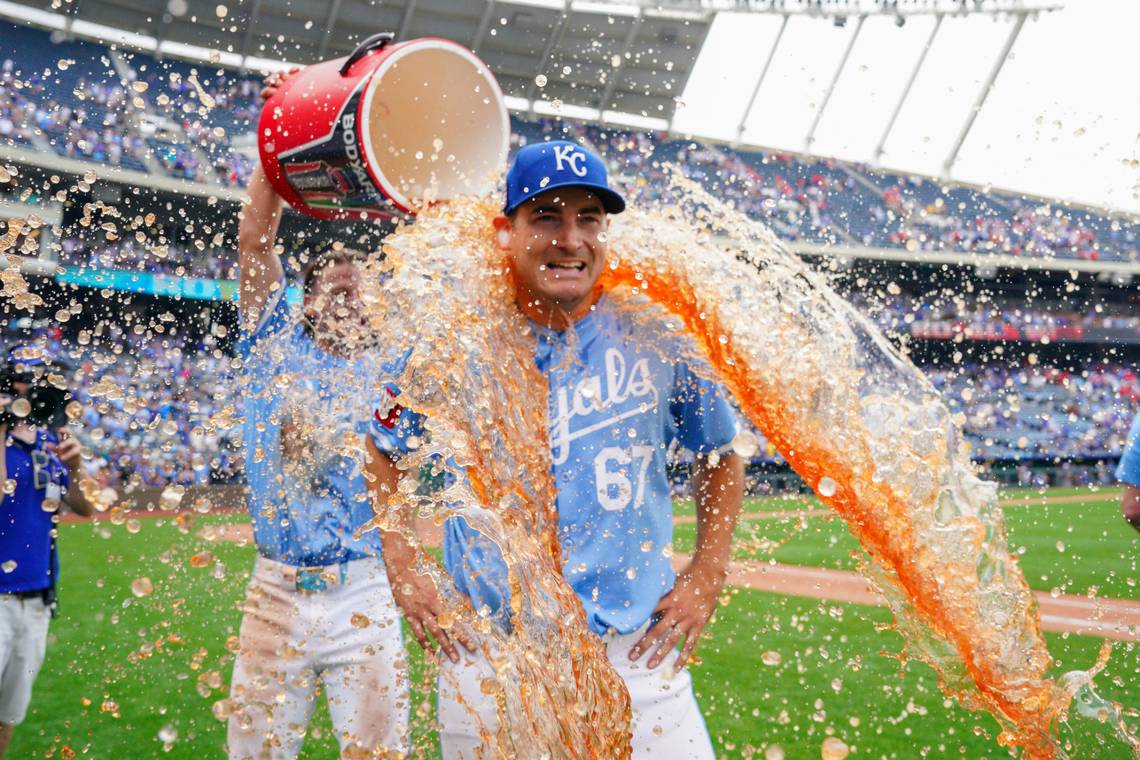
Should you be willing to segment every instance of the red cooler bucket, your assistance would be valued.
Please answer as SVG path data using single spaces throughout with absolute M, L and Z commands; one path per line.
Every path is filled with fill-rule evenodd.
M 467 49 L 449 40 L 426 38 L 394 43 L 391 33 L 368 37 L 349 57 L 311 65 L 284 81 L 264 105 L 258 124 L 258 140 L 262 166 L 275 189 L 290 205 L 311 216 L 324 219 L 389 218 L 400 213 L 412 213 L 424 203 L 465 194 L 481 194 L 491 189 L 507 161 L 510 125 L 501 90 L 488 67 Z

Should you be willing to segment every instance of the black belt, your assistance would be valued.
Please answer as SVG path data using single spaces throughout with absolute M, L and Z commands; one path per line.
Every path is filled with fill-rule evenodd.
M 44 598 L 48 590 L 49 589 L 40 589 L 42 590 L 10 592 L 2 592 L 7 596 L 23 599 Z

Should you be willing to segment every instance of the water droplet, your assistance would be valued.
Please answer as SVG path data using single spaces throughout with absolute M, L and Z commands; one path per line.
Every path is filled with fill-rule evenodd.
M 77 420 L 83 415 L 83 408 L 81 403 L 77 401 L 70 401 L 65 408 L 65 412 L 67 417 L 72 420 Z
M 141 598 L 150 595 L 154 589 L 152 581 L 147 577 L 143 576 L 132 581 L 130 587 L 133 594 L 137 597 Z
M 161 508 L 165 510 L 174 510 L 179 508 L 185 491 L 179 486 L 171 485 L 163 489 L 160 498 Z
M 1 568 L 5 574 L 10 573 L 14 571 L 17 567 L 16 561 L 12 560 L 8 560 L 1 564 L 0 565 L 0 570 Z
M 228 9 L 224 4 L 220 4 L 216 6 L 215 13 L 218 18 L 225 18 L 228 14 Z
M 764 757 L 765 760 L 785 760 L 785 752 L 780 745 L 771 745 L 765 750 Z
M 736 454 L 745 459 L 750 459 L 755 456 L 759 449 L 760 442 L 758 437 L 749 430 L 742 430 L 731 440 L 731 447 Z
M 166 744 L 171 744 L 177 740 L 178 736 L 177 730 L 172 726 L 168 724 L 163 727 L 158 733 L 159 740 Z
M 11 404 L 11 413 L 16 417 L 21 419 L 27 417 L 31 412 L 31 404 L 26 398 L 18 398 Z
M 825 476 L 819 480 L 816 490 L 820 497 L 829 498 L 835 495 L 837 491 L 837 485 L 836 481 L 829 477 Z
M 535 84 L 539 87 L 545 87 L 548 81 L 547 76 L 540 74 L 535 77 Z
M 782 657 L 777 651 L 770 650 L 763 653 L 761 657 L 762 663 L 769 666 L 778 666 L 782 661 Z
M 210 565 L 214 560 L 214 555 L 209 551 L 202 551 L 191 556 L 189 561 L 190 567 L 201 568 Z
M 350 622 L 353 627 L 358 628 L 366 628 L 371 622 L 369 618 L 362 613 L 356 612 L 351 615 Z
M 832 736 L 825 739 L 821 746 L 821 754 L 822 760 L 844 760 L 848 755 L 850 750 L 847 744 L 837 737 Z

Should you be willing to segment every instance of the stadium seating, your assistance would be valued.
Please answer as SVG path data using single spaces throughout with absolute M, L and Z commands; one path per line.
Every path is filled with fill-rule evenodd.
M 589 144 L 607 159 L 615 177 L 636 201 L 650 203 L 659 198 L 670 164 L 752 218 L 765 222 L 784 240 L 904 248 L 917 252 L 948 250 L 1079 259 L 1140 261 L 1140 224 L 1132 220 L 977 188 L 956 186 L 837 161 L 700 143 L 659 133 L 612 129 L 554 119 L 526 119 L 512 118 L 512 147 L 561 136 Z M 244 187 L 256 162 L 249 153 L 258 106 L 259 79 L 214 65 L 166 59 L 80 41 L 62 41 L 48 33 L 0 21 L 0 143 L 209 184 Z M 228 403 L 227 360 L 210 345 L 119 335 L 104 336 L 101 350 L 83 353 L 80 397 L 86 407 L 83 440 L 95 454 L 92 473 L 103 485 L 155 486 L 229 479 L 239 465 L 230 442 L 209 430 L 208 418 Z M 964 416 L 967 439 L 977 460 L 1052 461 L 1057 458 L 1119 456 L 1140 388 L 1136 375 L 1124 364 L 1104 364 L 1077 375 L 1046 367 L 984 365 L 928 370 L 931 381 Z M 922 339 L 1012 340 L 1101 341 L 1137 335 L 1140 321 L 1126 304 L 1081 314 L 1060 303 L 928 304 L 903 292 L 885 303 L 856 302 L 884 330 Z M 74 267 L 133 270 L 208 278 L 234 277 L 234 251 L 170 244 L 161 260 L 130 240 L 110 243 L 81 229 L 66 229 L 62 238 L 61 263 Z M 762 448 L 757 463 L 780 464 L 778 453 Z
M 952 250 L 1025 256 L 1140 261 L 1140 225 L 1135 220 L 1108 216 L 1019 197 L 960 186 L 943 187 L 930 179 L 894 174 L 832 160 L 811 159 L 776 152 L 748 151 L 672 139 L 668 135 L 617 130 L 550 119 L 512 119 L 515 146 L 556 135 L 590 143 L 604 155 L 637 198 L 652 202 L 665 162 L 679 163 L 685 173 L 750 216 L 764 221 L 786 240 L 906 248 L 913 251 Z M 118 164 L 140 171 L 154 170 L 198 182 L 242 187 L 252 171 L 253 159 L 233 147 L 234 138 L 243 138 L 248 151 L 258 107 L 259 80 L 246 74 L 206 63 L 193 63 L 128 51 L 115 51 L 87 41 L 57 41 L 50 33 L 0 21 L 0 61 L 8 61 L 0 78 L 0 140 L 35 146 L 37 128 L 57 153 L 95 162 Z M 139 116 L 147 117 L 145 138 L 136 123 Z M 44 98 L 48 83 L 52 98 Z

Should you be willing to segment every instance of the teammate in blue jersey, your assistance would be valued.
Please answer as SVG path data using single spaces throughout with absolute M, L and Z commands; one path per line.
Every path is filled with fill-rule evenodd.
M 1118 480 L 1125 486 L 1121 504 L 1121 509 L 1124 517 L 1134 528 L 1140 531 L 1140 413 L 1134 420 L 1128 436 L 1125 447 L 1116 472 Z
M 722 391 L 656 351 L 653 336 L 644 335 L 595 288 L 606 261 L 605 233 L 611 216 L 624 210 L 624 199 L 609 187 L 603 162 L 574 142 L 554 141 L 522 148 L 508 173 L 505 212 L 494 221 L 498 241 L 509 257 L 516 284 L 516 302 L 536 335 L 535 362 L 549 380 L 548 419 L 564 576 L 583 602 L 589 628 L 604 639 L 609 657 L 630 691 L 634 755 L 661 758 L 712 758 L 714 753 L 684 666 L 714 608 L 726 576 L 732 532 L 743 496 L 743 461 L 729 447 L 739 427 Z M 439 706 L 441 748 L 445 758 L 476 758 L 487 750 L 482 737 L 494 735 L 498 721 L 493 697 L 483 693 L 482 681 L 494 672 L 481 654 L 474 654 L 459 625 L 444 631 L 437 620 L 442 608 L 434 583 L 412 570 L 414 553 L 398 533 L 384 533 L 385 550 L 397 600 L 420 644 L 430 648 L 429 633 L 449 657 L 440 669 Z M 505 569 L 500 555 L 458 518 L 444 526 L 444 560 L 448 571 L 477 608 L 486 604 L 497 615 L 507 615 Z M 692 476 L 697 507 L 697 546 L 689 565 L 677 575 L 669 560 L 673 513 L 664 453 L 673 439 L 697 454 Z M 376 414 L 368 445 L 374 491 L 381 502 L 397 480 L 392 459 L 408 449 L 406 438 L 417 430 L 414 414 L 401 414 L 390 394 Z M 468 646 L 461 652 L 453 638 Z
M 0 374 L 0 435 L 4 455 L 0 460 L 0 483 L 10 483 L 0 502 L 0 658 L 0 759 L 4 756 L 15 726 L 24 720 L 30 701 L 33 683 L 44 660 L 49 622 L 54 606 L 56 585 L 60 570 L 56 545 L 56 527 L 61 506 L 65 505 L 77 514 L 89 516 L 93 508 L 81 489 L 81 448 L 79 442 L 62 430 L 66 393 L 47 378 L 66 372 L 59 363 L 37 346 L 20 346 L 11 350 Z
M 248 499 L 258 556 L 247 594 L 231 688 L 227 743 L 230 758 L 293 758 L 299 752 L 320 686 L 324 690 L 337 737 L 346 756 L 393 756 L 407 751 L 408 696 L 399 619 L 381 558 L 381 545 L 374 533 L 355 540 L 352 534 L 373 516 L 362 471 L 346 445 L 366 429 L 370 405 L 359 403 L 359 389 L 372 383 L 374 373 L 357 354 L 362 325 L 360 253 L 336 248 L 311 258 L 302 275 L 303 301 L 299 313 L 288 305 L 283 267 L 274 245 L 284 205 L 259 166 L 251 179 L 239 227 L 240 311 L 245 459 Z

